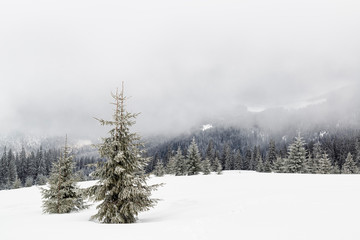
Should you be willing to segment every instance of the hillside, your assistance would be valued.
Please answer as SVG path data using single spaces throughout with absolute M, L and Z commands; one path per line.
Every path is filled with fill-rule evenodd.
M 12 190 L 0 191 L 0 235 L 2 240 L 35 239 L 39 240 L 46 239 L 108 239 L 115 238 L 139 240 L 148 239 L 207 239 L 270 239 L 278 240 L 299 239 L 315 240 L 322 239 L 359 239 L 358 224 L 360 193 L 359 179 L 360 175 L 312 175 L 266 174 L 251 172 L 225 171 L 223 175 L 218 175 L 183 177 L 167 176 L 160 178 L 150 178 L 151 183 L 163 182 L 167 184 L 154 193 L 154 197 L 162 199 L 154 209 L 140 214 L 138 223 L 126 225 L 107 225 L 89 221 L 90 216 L 97 212 L 93 204 L 90 209 L 76 213 L 57 215 L 42 214 L 41 207 L 41 195 L 38 187 L 34 187 Z M 82 182 L 81 187 L 89 186 L 92 182 Z

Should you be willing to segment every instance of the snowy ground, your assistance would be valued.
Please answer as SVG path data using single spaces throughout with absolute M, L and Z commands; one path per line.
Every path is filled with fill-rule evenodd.
M 163 200 L 153 209 L 140 215 L 138 223 L 134 224 L 120 225 L 99 224 L 88 220 L 96 211 L 94 204 L 90 209 L 76 213 L 59 215 L 42 214 L 41 207 L 41 197 L 39 189 L 35 187 L 0 192 L 0 240 L 33 239 L 129 239 L 133 240 L 154 239 L 158 240 L 165 239 L 247 239 L 282 239 L 286 240 L 303 239 L 360 239 L 359 221 L 360 217 L 360 175 L 304 175 L 272 174 L 231 171 L 220 175 L 181 177 L 169 176 L 150 179 L 152 183 L 162 182 L 167 184 L 153 195 Z M 85 181 L 82 186 L 92 184 Z

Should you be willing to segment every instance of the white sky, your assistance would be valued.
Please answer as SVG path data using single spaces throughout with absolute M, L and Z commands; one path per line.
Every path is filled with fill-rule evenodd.
M 33 0 L 0 0 L 0 132 L 19 131 L 55 134 L 72 133 L 80 136 L 91 137 L 99 132 L 94 116 L 107 118 L 111 115 L 110 94 L 124 80 L 127 94 L 132 96 L 129 103 L 130 110 L 143 113 L 138 120 L 138 130 L 146 134 L 167 131 L 174 129 L 185 129 L 203 117 L 235 109 L 242 105 L 255 109 L 264 109 L 276 106 L 301 106 L 305 103 L 315 101 L 325 93 L 359 81 L 360 71 L 360 2 L 342 0 L 251 0 L 247 1 L 207 0 L 152 0 L 113 1 L 75 0 Z

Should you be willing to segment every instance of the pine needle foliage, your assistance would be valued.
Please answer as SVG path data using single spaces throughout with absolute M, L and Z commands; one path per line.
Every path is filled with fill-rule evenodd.
M 136 222 L 137 216 L 139 212 L 145 211 L 155 206 L 157 199 L 150 198 L 152 191 L 157 189 L 158 185 L 147 185 L 146 181 L 149 176 L 144 174 L 144 169 L 149 159 L 142 157 L 144 152 L 140 137 L 135 133 L 131 133 L 129 128 L 135 124 L 135 119 L 138 114 L 129 113 L 125 109 L 125 102 L 127 98 L 124 95 L 124 89 L 122 85 L 122 90 L 120 94 L 116 90 L 116 94 L 112 94 L 114 101 L 115 108 L 112 120 L 109 121 L 100 119 L 97 120 L 104 126 L 110 126 L 109 136 L 102 139 L 102 143 L 97 146 L 100 156 L 107 160 L 98 166 L 93 174 L 98 180 L 99 183 L 87 189 L 88 194 L 92 200 L 102 202 L 97 206 L 98 212 L 91 219 L 96 219 L 102 223 L 111 223 L 115 224 Z
M 70 149 L 67 144 L 67 139 L 66 137 L 65 145 L 62 156 L 60 157 L 58 161 L 53 163 L 51 174 L 49 178 L 49 188 L 41 188 L 41 190 L 43 201 L 43 213 L 55 213 L 59 214 L 66 213 L 83 209 L 87 207 L 84 203 L 81 191 L 76 184 L 75 180 L 75 176 L 73 172 L 74 167 L 73 158 L 70 153 Z

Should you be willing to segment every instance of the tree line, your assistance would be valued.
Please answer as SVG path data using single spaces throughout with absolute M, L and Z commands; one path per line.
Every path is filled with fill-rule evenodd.
M 26 152 L 23 146 L 20 152 L 16 153 L 11 149 L 4 148 L 3 152 L 0 159 L 0 190 L 24 187 L 29 187 L 33 185 L 45 185 L 51 172 L 52 165 L 57 162 L 61 155 L 62 151 L 59 149 L 52 149 L 44 150 L 41 146 L 36 151 Z M 83 157 L 85 156 L 74 159 L 75 165 L 74 170 L 76 173 L 79 180 L 87 180 L 91 179 L 90 173 L 95 169 L 95 163 L 101 160 L 94 157 Z
M 184 175 L 193 175 L 194 171 L 191 169 L 196 169 L 196 174 L 202 171 L 206 174 L 210 171 L 214 171 L 219 173 L 223 170 L 251 170 L 261 172 L 293 173 L 334 174 L 350 174 L 359 173 L 360 163 L 360 139 L 355 139 L 352 145 L 354 149 L 347 152 L 344 161 L 340 161 L 330 157 L 328 148 L 325 143 L 326 141 L 307 144 L 299 134 L 289 146 L 278 148 L 274 140 L 270 140 L 268 147 L 265 151 L 262 151 L 260 146 L 254 146 L 252 149 L 248 148 L 243 153 L 240 149 L 231 149 L 230 144 L 226 143 L 223 146 L 222 151 L 217 150 L 212 139 L 209 141 L 204 154 L 200 153 L 199 148 L 194 137 L 185 155 L 179 145 L 175 152 L 168 149 L 168 154 L 164 156 L 167 161 L 161 159 L 158 154 L 155 154 L 155 162 L 148 164 L 148 171 L 153 173 L 158 176 L 165 174 Z M 340 148 L 334 144 L 333 147 Z

